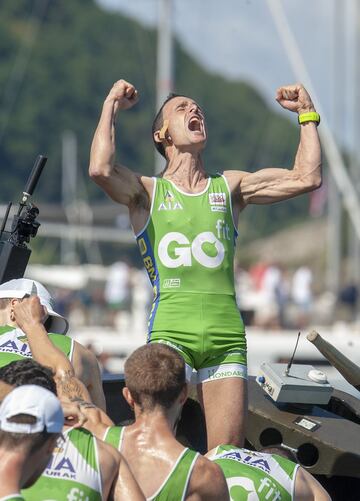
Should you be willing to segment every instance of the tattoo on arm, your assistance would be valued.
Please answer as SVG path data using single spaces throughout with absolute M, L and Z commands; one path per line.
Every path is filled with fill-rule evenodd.
M 73 370 L 65 370 L 61 375 L 55 377 L 56 382 L 60 395 L 63 395 L 67 397 L 71 400 L 77 399 L 85 401 L 84 398 L 84 386 L 80 382 L 74 375 Z
M 76 403 L 78 404 L 80 408 L 88 409 L 92 408 L 96 410 L 97 406 L 81 398 L 75 397 L 70 399 L 72 400 L 71 401 Z

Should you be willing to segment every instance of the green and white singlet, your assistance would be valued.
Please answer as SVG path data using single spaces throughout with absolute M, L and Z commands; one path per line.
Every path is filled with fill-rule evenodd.
M 154 495 L 148 498 L 147 501 L 183 501 L 185 498 L 190 478 L 192 472 L 199 453 L 190 449 L 185 448 L 178 458 L 171 471 L 167 477 Z M 111 445 L 120 451 L 122 443 L 125 427 L 118 426 L 108 427 L 103 440 Z
M 225 177 L 219 174 L 210 176 L 206 187 L 201 193 L 191 194 L 183 192 L 170 181 L 163 178 L 154 178 L 154 188 L 150 214 L 144 229 L 136 236 L 138 245 L 147 271 L 154 290 L 154 299 L 149 321 L 148 342 L 164 342 L 176 348 L 183 356 L 187 364 L 198 371 L 204 369 L 207 380 L 227 377 L 216 372 L 213 368 L 225 363 L 230 373 L 232 368 L 231 364 L 242 364 L 245 372 L 232 375 L 246 378 L 246 345 L 244 325 L 236 303 L 233 266 L 235 245 L 237 234 L 232 215 L 231 195 Z
M 26 501 L 37 501 L 41 500 L 62 501 L 102 501 L 102 485 L 97 443 L 95 437 L 88 431 L 82 428 L 77 429 L 73 428 L 64 432 L 65 441 L 59 440 L 58 446 L 55 449 L 46 468 L 34 485 L 27 489 L 22 490 L 22 494 Z
M 109 426 L 104 434 L 103 441 L 111 445 L 119 451 L 120 451 L 122 443 L 124 430 L 125 430 L 125 426 Z
M 231 501 L 292 501 L 294 494 L 296 473 L 299 465 L 281 456 L 242 449 L 229 445 L 220 445 L 216 450 L 214 454 L 210 459 L 220 466 L 226 479 L 229 491 Z
M 30 347 L 25 334 L 21 329 L 9 326 L 0 326 L 0 367 L 3 367 L 14 361 L 23 359 L 24 358 L 32 358 Z M 73 339 L 67 336 L 60 334 L 51 334 L 48 334 L 51 340 L 70 360 L 72 359 L 73 345 Z

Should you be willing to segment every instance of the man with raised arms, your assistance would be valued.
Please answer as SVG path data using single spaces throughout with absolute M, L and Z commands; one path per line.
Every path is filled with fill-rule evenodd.
M 154 289 L 154 300 L 149 322 L 148 341 L 169 344 L 182 355 L 187 365 L 187 377 L 196 368 L 199 398 L 204 408 L 209 450 L 220 443 L 243 444 L 247 401 L 246 340 L 244 326 L 236 304 L 233 271 L 234 245 L 236 237 L 239 214 L 249 204 L 267 204 L 287 199 L 318 188 L 321 183 L 321 155 L 317 127 L 319 117 L 308 93 L 301 84 L 290 85 L 278 88 L 276 99 L 282 107 L 299 114 L 300 140 L 292 169 L 266 168 L 253 173 L 237 170 L 226 171 L 222 174 L 211 175 L 206 172 L 202 158 L 207 136 L 204 113 L 193 99 L 180 95 L 172 95 L 165 101 L 154 120 L 152 132 L 155 146 L 166 159 L 166 168 L 158 178 L 151 178 L 136 173 L 115 161 L 115 121 L 118 113 L 135 105 L 138 100 L 138 92 L 132 84 L 124 80 L 118 80 L 106 97 L 91 148 L 89 173 L 91 177 L 115 201 L 128 207 L 131 222 L 145 266 Z

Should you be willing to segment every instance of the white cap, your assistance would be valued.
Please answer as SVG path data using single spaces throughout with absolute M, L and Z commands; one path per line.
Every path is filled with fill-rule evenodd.
M 5 397 L 0 406 L 0 429 L 7 432 L 29 434 L 37 433 L 44 431 L 51 433 L 61 433 L 64 423 L 64 417 L 60 402 L 56 396 L 48 390 L 36 385 L 23 385 L 14 389 Z M 38 420 L 34 424 L 18 423 L 9 421 L 10 418 L 19 414 L 26 414 L 34 417 Z
M 27 296 L 35 295 L 39 297 L 40 303 L 46 308 L 49 318 L 46 323 L 47 331 L 62 334 L 66 334 L 69 326 L 67 320 L 62 316 L 54 311 L 53 306 L 54 301 L 47 289 L 43 285 L 36 281 L 31 279 L 20 278 L 11 280 L 0 285 L 0 298 L 16 298 L 21 299 Z

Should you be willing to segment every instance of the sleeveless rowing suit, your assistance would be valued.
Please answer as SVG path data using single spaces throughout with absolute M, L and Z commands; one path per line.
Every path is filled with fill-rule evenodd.
M 59 440 L 57 447 L 54 450 L 46 468 L 34 485 L 27 489 L 23 489 L 22 493 L 26 501 L 38 501 L 42 500 L 55 501 L 102 501 L 102 486 L 101 475 L 96 438 L 88 431 L 82 428 L 73 428 L 64 432 L 65 441 Z
M 225 476 L 229 491 L 231 501 L 241 501 L 245 500 L 254 501 L 292 501 L 294 494 L 296 473 L 299 465 L 283 457 L 277 455 L 264 453 L 237 448 L 230 445 L 220 445 L 216 450 L 213 457 L 209 458 L 220 466 Z
M 180 454 L 171 471 L 157 491 L 153 496 L 147 498 L 147 501 L 181 501 L 185 499 L 188 485 L 192 471 L 199 453 L 187 448 L 185 448 Z M 112 445 L 120 451 L 122 443 L 125 427 L 118 426 L 108 427 L 104 437 L 104 441 Z
M 21 329 L 5 325 L 7 326 L 0 326 L 0 367 L 3 367 L 14 361 L 23 359 L 24 358 L 32 358 L 31 350 L 25 334 Z M 60 334 L 54 334 L 50 333 L 49 336 L 52 342 L 71 360 L 73 351 L 73 339 L 67 336 Z
M 143 230 L 136 236 L 139 249 L 154 290 L 154 299 L 148 325 L 148 342 L 161 342 L 171 345 L 180 352 L 190 368 L 202 371 L 202 381 L 231 376 L 246 377 L 246 345 L 244 325 L 236 303 L 233 266 L 235 245 L 237 233 L 233 220 L 230 190 L 225 177 L 219 174 L 210 176 L 205 189 L 199 193 L 191 194 L 183 192 L 172 182 L 163 178 L 154 178 L 154 190 L 149 218 Z M 216 370 L 218 366 L 222 366 L 221 371 Z

